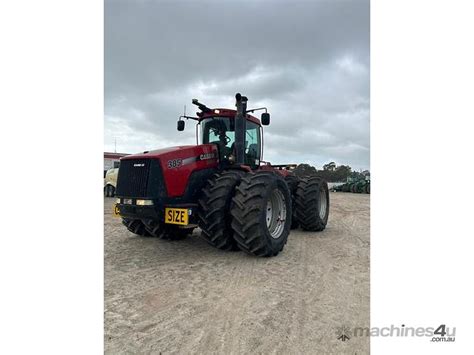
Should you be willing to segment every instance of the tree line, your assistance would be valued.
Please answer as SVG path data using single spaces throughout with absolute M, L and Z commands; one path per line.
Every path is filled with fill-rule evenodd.
M 355 179 L 365 179 L 367 176 L 370 177 L 370 172 L 367 170 L 361 172 L 353 171 L 349 165 L 341 165 L 337 166 L 335 162 L 331 162 L 324 165 L 323 166 L 322 170 L 319 170 L 315 167 L 308 164 L 300 164 L 293 170 L 296 175 L 300 177 L 314 176 L 318 176 L 324 179 L 329 182 L 345 182 L 349 177 Z

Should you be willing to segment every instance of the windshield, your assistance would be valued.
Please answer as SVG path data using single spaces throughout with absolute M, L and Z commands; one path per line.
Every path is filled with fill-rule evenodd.
M 207 118 L 201 121 L 201 138 L 204 145 L 209 143 L 218 145 L 220 155 L 221 159 L 228 159 L 231 154 L 235 155 L 234 149 L 235 145 L 235 128 L 230 118 L 226 117 L 215 117 L 211 118 Z M 252 121 L 246 120 L 246 127 L 245 158 L 246 164 L 253 166 L 259 165 L 261 152 L 260 127 Z

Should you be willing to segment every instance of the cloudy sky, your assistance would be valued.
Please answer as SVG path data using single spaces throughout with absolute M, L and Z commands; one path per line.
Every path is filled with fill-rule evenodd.
M 105 151 L 114 151 L 114 139 L 119 152 L 133 153 L 168 146 L 195 143 L 194 121 L 188 121 L 184 132 L 176 131 L 176 121 L 186 104 L 188 114 L 194 113 L 196 107 L 190 104 L 193 97 L 211 107 L 234 107 L 236 91 L 249 97 L 249 107 L 268 106 L 272 123 L 264 129 L 265 139 L 264 160 L 274 163 L 309 163 L 319 168 L 329 161 L 350 165 L 356 170 L 369 168 L 370 67 L 369 18 L 369 2 L 360 0 L 272 1 L 176 1 L 105 0 Z

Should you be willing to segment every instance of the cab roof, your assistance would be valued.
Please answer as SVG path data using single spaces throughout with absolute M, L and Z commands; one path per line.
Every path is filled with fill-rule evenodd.
M 222 108 L 209 109 L 211 110 L 208 112 L 198 112 L 197 115 L 199 118 L 199 122 L 206 118 L 215 117 L 219 116 L 222 117 L 227 117 L 231 119 L 234 119 L 237 112 L 238 111 L 230 109 Z M 248 120 L 257 124 L 261 127 L 261 123 L 259 119 L 254 116 L 247 114 L 247 120 Z

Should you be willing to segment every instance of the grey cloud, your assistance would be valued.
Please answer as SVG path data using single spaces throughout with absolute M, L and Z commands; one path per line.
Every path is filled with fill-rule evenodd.
M 189 121 L 185 132 L 176 132 L 176 121 L 186 103 L 189 114 L 196 108 L 189 103 L 195 97 L 213 107 L 233 107 L 233 97 L 237 90 L 248 96 L 250 106 L 268 106 L 272 115 L 272 123 L 265 131 L 265 156 L 267 160 L 280 163 L 305 161 L 319 166 L 331 160 L 360 169 L 369 168 L 369 112 L 370 108 L 369 57 L 369 2 L 355 1 L 218 1 L 201 2 L 179 1 L 105 1 L 105 149 L 113 149 L 113 139 L 117 137 L 119 150 L 133 152 L 171 145 L 195 142 L 193 124 Z

